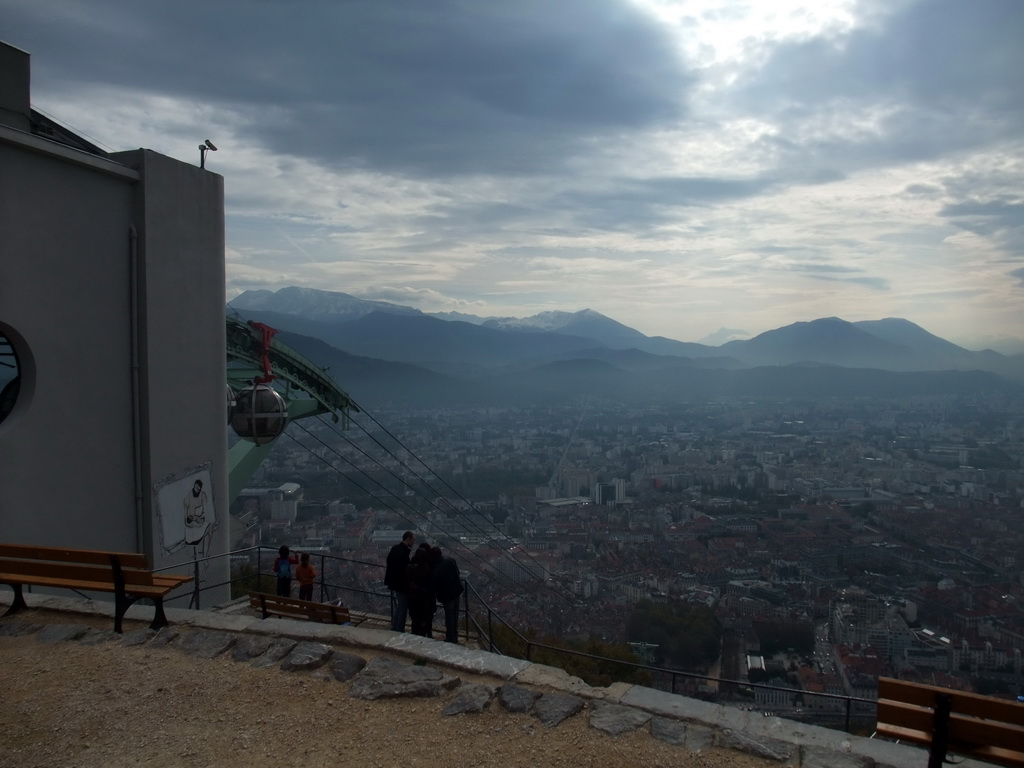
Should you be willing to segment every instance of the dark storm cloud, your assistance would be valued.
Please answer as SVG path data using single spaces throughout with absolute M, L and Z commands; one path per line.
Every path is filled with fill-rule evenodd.
M 969 200 L 948 204 L 941 209 L 940 215 L 947 218 L 962 229 L 992 240 L 1000 245 L 1017 259 L 1024 258 L 1024 203 L 1019 202 L 1019 196 L 1003 196 L 987 200 Z
M 969 4 L 959 0 L 923 0 L 906 6 L 877 26 L 862 27 L 842 38 L 819 38 L 779 46 L 769 57 L 766 65 L 747 80 L 737 94 L 747 110 L 773 115 L 805 162 L 845 170 L 938 157 L 951 150 L 978 147 L 1018 135 L 1024 124 L 1024 90 L 1020 86 L 1020 72 L 1024 71 L 1024 4 L 1016 0 L 981 0 Z M 852 108 L 859 119 L 865 108 L 876 104 L 886 109 L 877 126 L 860 130 L 842 125 L 843 112 Z M 815 118 L 829 128 L 815 128 Z
M 889 290 L 890 286 L 890 281 L 884 278 L 868 277 L 836 277 L 823 274 L 815 274 L 811 273 L 806 277 L 822 281 L 846 283 L 860 285 L 874 290 L 881 291 Z
M 633 231 L 641 235 L 645 226 L 655 226 L 679 221 L 681 207 L 710 207 L 721 203 L 754 197 L 768 190 L 775 184 L 775 180 L 766 178 L 738 179 L 700 177 L 665 177 L 641 180 L 622 178 L 612 181 L 606 189 L 573 189 L 554 196 L 549 202 L 549 209 L 563 210 L 585 228 L 613 231 Z
M 1019 229 L 1024 228 L 1024 203 L 1006 200 L 992 200 L 988 201 L 969 201 L 946 205 L 941 211 L 940 215 L 954 219 L 963 220 L 967 219 L 975 222 L 973 230 L 988 235 L 1009 229 Z
M 942 194 L 942 188 L 936 185 L 915 183 L 909 185 L 905 188 L 904 193 L 910 196 L 929 198 L 939 198 Z
M 351 2 L 206 2 L 141 3 L 131 0 L 96 2 L 92 19 L 77 25 L 53 21 L 59 10 L 48 3 L 17 3 L 6 34 L 10 42 L 30 50 L 38 45 L 47 51 L 39 72 L 74 88 L 82 77 L 246 110 L 251 120 L 244 134 L 280 152 L 308 157 L 318 162 L 439 175 L 484 172 L 527 173 L 556 167 L 580 151 L 580 141 L 679 119 L 690 81 L 663 30 L 624 0 L 527 0 L 511 3 L 485 3 L 466 0 L 355 0 Z
M 860 285 L 877 290 L 889 290 L 890 282 L 885 278 L 865 276 L 862 269 L 858 267 L 851 267 L 827 262 L 801 261 L 774 265 L 775 270 L 787 272 L 792 272 L 807 278 L 821 281 L 838 282 Z
M 795 271 L 804 273 L 837 274 L 848 274 L 860 272 L 860 269 L 833 264 L 808 262 L 787 264 L 785 268 Z

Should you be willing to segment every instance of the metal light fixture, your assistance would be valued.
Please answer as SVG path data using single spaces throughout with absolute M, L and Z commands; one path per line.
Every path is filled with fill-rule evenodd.
M 217 151 L 218 149 L 208 138 L 203 144 L 199 145 L 200 155 L 200 168 L 205 170 L 205 165 L 206 153 L 209 151 Z

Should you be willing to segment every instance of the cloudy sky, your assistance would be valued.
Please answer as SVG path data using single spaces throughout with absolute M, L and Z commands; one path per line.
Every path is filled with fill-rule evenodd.
M 596 310 L 649 334 L 696 341 L 723 327 L 753 333 L 830 315 L 853 321 L 902 316 L 945 338 L 975 346 L 981 338 L 1024 335 L 1024 4 L 1021 0 L 313 0 L 80 0 L 0 0 L 0 39 L 32 53 L 33 106 L 110 150 L 144 147 L 196 164 L 204 138 L 218 145 L 206 166 L 226 179 L 228 300 L 245 289 L 306 286 L 441 311 L 520 317 L 547 310 Z

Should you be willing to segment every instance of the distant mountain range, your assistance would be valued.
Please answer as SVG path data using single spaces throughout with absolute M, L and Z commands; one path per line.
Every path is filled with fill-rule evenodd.
M 852 323 L 834 317 L 796 323 L 743 340 L 732 340 L 718 347 L 645 335 L 595 311 L 547 312 L 523 319 L 432 316 L 410 307 L 376 301 L 366 301 L 341 293 L 291 287 L 275 291 L 246 291 L 229 304 L 246 319 L 258 320 L 280 330 L 282 340 L 318 364 L 330 366 L 340 385 L 360 401 L 438 404 L 557 401 L 568 397 L 593 396 L 648 403 L 667 399 L 725 396 L 799 396 L 969 394 L 993 390 L 1018 395 L 1024 390 L 1024 355 L 1003 355 L 989 350 L 973 352 L 940 338 L 909 321 L 896 318 Z

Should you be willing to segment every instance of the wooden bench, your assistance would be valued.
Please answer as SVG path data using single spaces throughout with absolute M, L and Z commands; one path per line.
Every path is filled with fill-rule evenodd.
M 940 768 L 948 751 L 969 757 L 1006 766 L 1024 766 L 1024 703 L 880 677 L 876 735 L 927 746 L 929 750 L 928 768 Z
M 351 615 L 347 607 L 261 593 L 253 592 L 249 594 L 250 606 L 261 613 L 263 620 L 273 615 L 289 618 L 297 618 L 324 623 L 357 625 L 362 622 L 363 618 L 356 618 Z
M 163 605 L 163 597 L 180 586 L 193 580 L 192 576 L 156 574 L 151 571 L 145 554 L 9 544 L 0 544 L 0 583 L 10 585 L 14 591 L 14 600 L 5 615 L 27 608 L 23 593 L 23 586 L 32 585 L 42 587 L 113 593 L 115 597 L 115 631 L 121 633 L 124 614 L 137 599 L 144 598 L 151 600 L 155 606 L 155 616 L 150 628 L 158 629 L 168 624 Z

